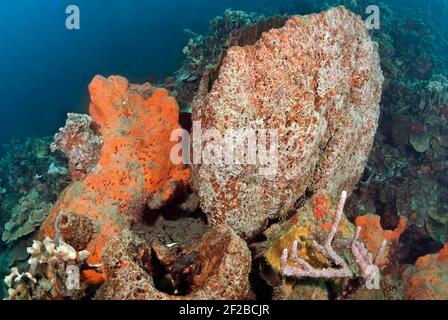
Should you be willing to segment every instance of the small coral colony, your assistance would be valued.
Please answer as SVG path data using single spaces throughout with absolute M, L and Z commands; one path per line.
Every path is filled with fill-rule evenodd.
M 361 5 L 355 1 L 344 7 L 330 7 L 317 14 L 268 16 L 229 10 L 211 22 L 209 35 L 190 34 L 192 38 L 184 49 L 185 59 L 180 70 L 160 83 L 132 84 L 122 76 L 96 76 L 89 85 L 90 102 L 89 114 L 69 114 L 65 125 L 54 137 L 12 142 L 0 162 L 2 242 L 0 261 L 5 299 L 436 299 L 448 299 L 448 175 L 448 87 L 446 55 L 430 26 L 416 19 L 404 18 L 383 6 L 382 29 L 372 31 L 355 11 Z

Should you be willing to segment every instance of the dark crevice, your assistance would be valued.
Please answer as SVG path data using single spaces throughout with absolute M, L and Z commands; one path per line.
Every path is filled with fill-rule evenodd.
M 257 300 L 272 300 L 273 296 L 273 287 L 281 285 L 281 278 L 269 265 L 263 258 L 254 258 L 254 251 L 253 254 L 251 269 L 251 271 L 249 275 L 249 279 L 252 291 L 256 297 Z
M 151 253 L 151 275 L 153 279 L 155 288 L 160 291 L 172 295 L 174 295 L 176 289 L 174 286 L 173 280 L 167 269 L 165 268 L 157 257 L 153 250 Z
M 376 195 L 376 201 L 375 201 L 377 212 L 381 212 L 381 221 L 380 219 L 381 227 L 385 230 L 394 230 L 398 227 L 400 218 L 397 212 L 396 205 L 396 193 L 394 190 L 390 190 L 390 192 L 387 191 L 380 194 L 378 192 Z
M 190 113 L 185 112 L 181 112 L 179 118 L 179 122 L 182 128 L 187 131 L 190 132 L 191 132 L 192 126 L 192 114 Z
M 193 277 L 201 272 L 201 265 L 199 259 L 199 253 L 195 251 L 179 253 L 172 264 L 166 265 L 158 258 L 155 250 L 151 250 L 150 256 L 145 258 L 146 262 L 142 261 L 144 268 L 153 279 L 155 288 L 160 291 L 170 295 L 185 296 L 192 293 Z
M 196 218 L 202 221 L 206 224 L 207 222 L 207 218 L 204 212 L 199 208 L 192 212 L 187 212 L 178 206 L 185 201 L 189 194 L 180 194 L 176 196 L 163 207 L 159 209 L 152 209 L 147 206 L 143 211 L 142 222 L 147 225 L 151 226 L 156 222 L 159 216 L 161 216 L 166 220 L 171 220 L 171 221 L 189 217 L 190 218 Z
M 419 228 L 413 225 L 408 227 L 401 236 L 399 240 L 399 245 L 397 250 L 397 257 L 400 264 L 414 264 L 418 258 L 430 254 L 434 254 L 438 252 L 442 249 L 443 245 L 434 241 L 431 237 L 426 234 L 425 230 Z

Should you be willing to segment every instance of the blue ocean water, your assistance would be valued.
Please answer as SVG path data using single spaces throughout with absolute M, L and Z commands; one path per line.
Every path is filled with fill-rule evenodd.
M 197 33 L 207 32 L 208 21 L 228 8 L 259 12 L 270 10 L 274 13 L 297 13 L 287 11 L 293 9 L 303 14 L 313 10 L 313 4 L 326 1 L 296 0 L 251 0 L 243 1 L 233 0 L 215 1 L 193 0 L 188 1 L 178 0 L 159 1 L 151 0 L 133 0 L 129 1 L 113 0 L 51 0 L 45 1 L 18 0 L 14 1 L 1 1 L 0 6 L 0 110 L 0 143 L 6 142 L 13 137 L 39 136 L 52 134 L 63 123 L 67 112 L 80 112 L 86 110 L 87 100 L 86 85 L 95 74 L 121 74 L 136 82 L 142 82 L 151 76 L 161 77 L 176 70 L 182 59 L 182 49 L 189 37 L 183 31 L 186 27 Z M 405 1 L 389 0 L 390 4 L 423 9 L 428 18 L 436 24 L 445 22 L 446 12 L 446 1 L 440 0 L 425 1 L 413 0 Z M 65 8 L 71 4 L 78 5 L 81 11 L 81 30 L 70 31 L 65 28 Z

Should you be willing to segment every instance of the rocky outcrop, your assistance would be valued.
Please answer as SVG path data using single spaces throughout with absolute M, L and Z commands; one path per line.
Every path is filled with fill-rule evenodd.
M 97 293 L 96 299 L 117 300 L 174 300 L 178 299 L 187 300 L 197 300 L 246 299 L 250 296 L 249 274 L 251 266 L 251 256 L 245 242 L 239 237 L 228 226 L 222 226 L 211 230 L 202 237 L 195 245 L 190 248 L 177 252 L 164 245 L 149 248 L 145 242 L 130 233 L 126 232 L 121 236 L 114 239 L 106 251 L 104 257 L 107 280 Z M 167 272 L 163 280 L 169 286 L 181 285 L 183 292 L 167 293 L 162 290 L 161 280 L 156 281 L 157 275 L 155 260 L 155 256 L 160 259 L 159 263 Z

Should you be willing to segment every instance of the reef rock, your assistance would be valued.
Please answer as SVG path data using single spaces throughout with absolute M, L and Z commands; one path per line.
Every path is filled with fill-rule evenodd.
M 247 299 L 250 293 L 249 274 L 251 267 L 251 254 L 245 242 L 232 230 L 226 226 L 221 226 L 207 232 L 194 247 L 184 250 L 176 256 L 166 253 L 161 262 L 168 271 L 164 280 L 169 283 L 186 282 L 187 287 L 183 293 L 170 294 L 161 290 L 160 278 L 156 285 L 156 268 L 151 254 L 151 250 L 143 240 L 128 232 L 114 239 L 104 254 L 105 268 L 107 272 L 107 280 L 97 292 L 96 299 L 129 300 L 164 300 L 187 299 L 199 300 L 234 299 Z M 158 248 L 156 254 L 161 257 L 160 252 L 161 248 Z M 166 251 L 171 250 L 164 246 Z
M 193 104 L 193 121 L 200 121 L 202 131 L 215 128 L 213 136 L 220 135 L 225 137 L 229 130 L 275 130 L 268 144 L 266 136 L 258 136 L 255 163 L 234 164 L 224 161 L 229 149 L 222 149 L 225 157 L 209 159 L 193 166 L 192 183 L 199 196 L 202 209 L 214 224 L 226 223 L 246 239 L 254 236 L 264 227 L 269 219 L 287 214 L 305 193 L 329 193 L 335 200 L 342 190 L 352 191 L 364 169 L 377 127 L 383 77 L 380 66 L 377 44 L 372 41 L 362 20 L 341 6 L 319 14 L 292 17 L 284 27 L 264 33 L 254 45 L 230 48 L 220 68 L 218 78 L 213 82 L 206 74 Z M 219 150 L 214 138 L 209 138 L 208 145 L 193 142 L 194 147 L 206 152 L 212 146 Z M 260 148 L 263 141 L 269 159 L 264 158 Z M 241 152 L 244 156 L 248 159 L 248 152 Z M 204 161 L 208 154 L 202 152 Z M 194 127 L 193 133 L 198 133 Z
M 170 97 L 165 89 L 154 89 L 149 84 L 139 85 L 130 85 L 125 78 L 114 76 L 107 78 L 96 76 L 89 86 L 91 99 L 90 112 L 93 122 L 98 128 L 103 142 L 96 165 L 82 180 L 75 181 L 67 187 L 53 207 L 49 217 L 41 228 L 41 238 L 48 236 L 53 237 L 55 231 L 53 225 L 56 218 L 61 214 L 61 220 L 58 226 L 68 244 L 78 249 L 87 249 L 91 254 L 87 263 L 94 264 L 101 264 L 103 252 L 110 239 L 127 228 L 132 220 L 139 219 L 144 207 L 149 203 L 161 205 L 172 197 L 176 187 L 188 184 L 189 172 L 180 165 L 174 165 L 170 160 L 170 151 L 174 143 L 169 141 L 171 132 L 179 128 L 178 119 L 179 113 L 178 106 L 174 98 Z M 105 279 L 97 272 L 84 275 L 87 280 L 94 283 Z

